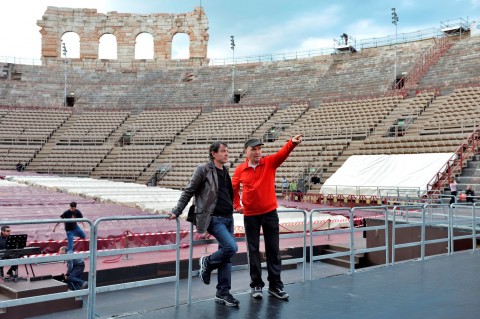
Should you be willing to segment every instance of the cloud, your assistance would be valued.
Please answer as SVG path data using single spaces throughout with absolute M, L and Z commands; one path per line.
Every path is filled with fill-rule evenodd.
M 317 45 L 322 45 L 327 41 L 332 46 L 333 40 L 322 39 L 319 35 L 330 29 L 338 24 L 338 19 L 334 18 L 341 15 L 341 8 L 337 5 L 333 5 L 321 11 L 313 10 L 296 15 L 282 22 L 281 20 L 276 24 L 263 28 L 251 28 L 251 33 L 244 33 L 235 37 L 236 47 L 236 53 L 240 56 L 245 56 L 256 55 L 269 52 L 276 53 L 276 52 L 293 51 L 308 49 Z M 219 48 L 211 47 L 209 50 L 209 56 L 214 57 L 223 57 L 228 56 L 228 48 Z
M 102 0 L 82 0 L 81 2 L 72 0 L 68 1 L 62 0 L 18 0 L 2 3 L 2 17 L 0 20 L 0 28 L 2 31 L 0 34 L 0 41 L 2 44 L 0 47 L 0 56 L 24 58 L 33 58 L 40 59 L 41 51 L 41 36 L 39 32 L 40 28 L 36 24 L 38 19 L 40 21 L 48 6 L 67 7 L 97 8 L 99 12 L 106 9 L 106 1 Z

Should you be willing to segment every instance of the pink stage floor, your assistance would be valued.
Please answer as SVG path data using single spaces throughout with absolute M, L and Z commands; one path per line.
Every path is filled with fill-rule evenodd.
M 0 224 L 7 224 L 10 220 L 19 220 L 58 219 L 63 212 L 69 208 L 69 203 L 73 201 L 77 202 L 77 208 L 81 211 L 85 218 L 94 221 L 101 217 L 112 216 L 130 216 L 151 215 L 139 209 L 116 204 L 99 203 L 94 200 L 55 191 L 50 189 L 30 186 L 12 187 L 0 187 Z M 144 220 L 110 221 L 102 223 L 99 229 L 99 244 L 101 248 L 118 248 L 120 238 L 127 234 L 131 235 L 137 234 L 131 238 L 140 243 L 147 242 L 151 243 L 153 238 L 160 239 L 175 230 L 175 221 L 161 220 Z M 66 237 L 63 225 L 59 225 L 53 233 L 54 222 L 50 224 L 26 224 L 12 226 L 12 234 L 28 234 L 28 246 L 39 246 L 46 253 L 56 252 L 60 246 L 66 244 Z M 88 240 L 77 240 L 75 244 L 75 251 L 87 250 L 89 234 L 88 224 L 84 224 Z M 181 221 L 181 228 L 183 237 L 189 228 L 189 224 Z M 0 177 L 22 173 L 0 171 Z M 144 237 L 138 235 L 150 233 L 158 234 Z

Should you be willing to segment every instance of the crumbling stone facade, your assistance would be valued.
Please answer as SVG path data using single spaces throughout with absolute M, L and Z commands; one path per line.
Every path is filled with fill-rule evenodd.
M 207 61 L 208 29 L 208 20 L 202 7 L 195 7 L 193 12 L 174 14 L 163 13 L 155 14 L 142 14 L 120 13 L 113 11 L 106 14 L 98 13 L 96 9 L 62 8 L 49 6 L 41 20 L 37 21 L 42 37 L 42 64 L 48 64 L 60 60 L 62 56 L 61 47 L 61 40 L 63 35 L 68 32 L 76 32 L 80 38 L 80 60 L 84 63 L 90 60 L 98 60 L 99 44 L 100 37 L 106 34 L 111 34 L 115 36 L 117 41 L 117 63 L 132 62 L 135 56 L 135 40 L 138 35 L 145 32 L 152 35 L 154 43 L 154 55 L 152 63 L 162 64 L 171 59 L 172 39 L 178 33 L 184 33 L 188 35 L 190 41 L 189 50 L 190 56 L 189 60 L 202 64 Z

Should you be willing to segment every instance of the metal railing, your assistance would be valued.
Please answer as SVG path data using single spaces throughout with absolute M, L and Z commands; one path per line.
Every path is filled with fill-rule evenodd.
M 378 206 L 376 207 L 368 207 L 368 211 L 378 211 L 383 217 L 385 224 L 381 226 L 371 226 L 359 228 L 354 228 L 354 216 L 355 212 L 367 209 L 364 207 L 356 207 L 352 209 L 346 208 L 315 209 L 311 211 L 309 220 L 310 228 L 310 280 L 313 280 L 313 265 L 312 261 L 322 260 L 347 256 L 349 257 L 349 274 L 355 274 L 355 255 L 368 252 L 385 251 L 386 256 L 386 260 L 388 260 L 389 249 L 388 244 L 388 210 L 386 206 Z M 325 235 L 329 236 L 335 234 L 349 234 L 349 250 L 340 252 L 324 254 L 317 256 L 313 256 L 313 251 L 314 247 L 313 238 L 314 236 Z M 348 211 L 349 215 L 349 221 L 350 227 L 347 229 L 337 229 L 322 231 L 314 231 L 313 226 L 313 218 L 314 214 L 324 212 L 331 212 L 333 211 Z M 373 231 L 381 230 L 385 231 L 385 245 L 369 248 L 355 248 L 355 232 Z
M 96 293 L 109 292 L 124 289 L 142 287 L 157 284 L 171 282 L 175 282 L 175 306 L 179 306 L 179 291 L 180 269 L 180 225 L 177 218 L 176 225 L 175 244 L 134 248 L 114 249 L 106 251 L 97 251 L 98 228 L 101 223 L 107 221 L 132 220 L 142 220 L 147 219 L 151 220 L 158 219 L 167 219 L 168 215 L 147 215 L 145 216 L 122 216 L 102 217 L 96 220 L 93 226 L 93 231 L 90 235 L 90 252 L 89 285 L 89 300 L 87 310 L 88 319 L 93 319 L 95 316 Z M 176 251 L 175 276 L 171 276 L 139 281 L 105 286 L 96 288 L 96 272 L 97 257 L 116 255 L 126 253 L 136 253 L 167 250 L 174 248 Z
M 455 248 L 454 244 L 455 240 L 466 239 L 472 238 L 472 250 L 475 251 L 476 249 L 476 242 L 480 235 L 477 231 L 477 222 L 476 213 L 477 207 L 480 207 L 480 203 L 476 202 L 471 205 L 467 204 L 452 204 L 450 211 L 452 215 L 450 219 L 451 221 L 450 227 L 451 231 L 451 238 L 449 255 L 454 252 Z M 463 235 L 456 235 L 453 231 L 454 228 L 458 229 L 471 230 L 471 234 Z M 461 208 L 466 209 L 471 211 L 471 215 L 466 216 L 458 214 L 458 209 Z
M 303 232 L 299 233 L 280 233 L 280 239 L 285 238 L 303 238 L 303 243 L 302 258 L 291 258 L 286 260 L 282 260 L 282 265 L 302 263 L 302 282 L 305 282 L 306 278 L 306 260 L 307 262 L 306 254 L 307 222 L 307 213 L 305 210 L 289 209 L 288 210 L 280 209 L 276 211 L 280 214 L 287 213 L 303 213 Z M 193 233 L 194 235 L 193 224 L 191 224 L 190 231 L 189 262 L 187 285 L 188 294 L 187 295 L 187 304 L 191 304 L 192 277 L 198 275 L 199 271 L 193 271 L 193 248 L 195 245 L 216 243 L 216 240 L 203 239 L 201 240 L 194 240 Z M 248 265 L 238 265 L 236 266 L 232 266 L 232 270 L 248 269 Z M 245 242 L 247 238 L 243 237 L 235 237 L 235 242 Z M 264 236 L 260 236 L 260 240 L 263 240 Z M 266 263 L 262 263 L 262 267 L 265 267 Z
M 176 223 L 176 239 L 175 244 L 143 247 L 105 250 L 101 251 L 97 250 L 98 230 L 99 225 L 106 221 L 136 220 L 149 219 L 165 219 L 169 216 L 163 215 L 147 215 L 143 216 L 120 216 L 102 217 L 93 222 L 85 218 L 79 219 L 69 219 L 69 222 L 82 222 L 87 223 L 90 227 L 90 244 L 88 252 L 78 253 L 55 256 L 24 258 L 20 258 L 0 260 L 0 266 L 23 265 L 48 262 L 63 261 L 89 257 L 88 290 L 79 290 L 8 300 L 4 301 L 0 301 L 0 308 L 5 308 L 74 297 L 88 296 L 87 311 L 87 318 L 91 319 L 95 318 L 96 297 L 97 293 L 110 292 L 124 289 L 142 287 L 157 284 L 171 282 L 175 282 L 175 306 L 179 305 L 179 291 L 180 239 L 180 225 L 178 219 Z M 96 286 L 97 274 L 97 257 L 133 253 L 138 253 L 154 251 L 170 250 L 176 249 L 176 263 L 174 276 L 165 277 L 99 287 Z M 8 221 L 9 225 L 64 223 L 65 219 L 47 219 L 43 220 Z
M 420 259 L 425 260 L 425 245 L 444 242 L 448 243 L 447 251 L 450 251 L 450 231 L 447 232 L 447 238 L 443 238 L 426 240 L 426 226 L 435 225 L 442 225 L 447 227 L 449 225 L 451 210 L 448 210 L 445 215 L 444 211 L 436 212 L 431 211 L 432 207 L 437 209 L 449 206 L 445 204 L 432 205 L 429 204 L 425 205 L 415 205 L 397 206 L 393 208 L 392 230 L 392 250 L 391 265 L 395 264 L 396 253 L 397 249 L 420 246 Z M 416 228 L 420 227 L 420 236 L 419 240 L 401 244 L 397 244 L 396 235 L 396 229 Z M 401 224 L 398 220 L 397 215 L 403 217 Z M 429 215 L 426 214 L 427 209 L 431 210 Z M 418 215 L 422 218 L 419 222 Z M 411 218 L 413 214 L 417 218 Z
M 309 280 L 313 280 L 313 262 L 340 257 L 348 257 L 350 275 L 355 273 L 355 257 L 360 253 L 385 252 L 385 264 L 377 265 L 386 267 L 395 265 L 397 249 L 421 246 L 420 258 L 413 258 L 422 260 L 426 257 L 425 249 L 426 245 L 445 242 L 447 246 L 447 254 L 453 254 L 455 240 L 472 239 L 472 250 L 477 250 L 476 243 L 480 236 L 476 229 L 477 225 L 476 211 L 480 203 L 473 204 L 435 204 L 395 206 L 392 211 L 386 206 L 328 208 L 314 209 L 309 213 L 304 210 L 294 210 L 284 209 L 278 210 L 278 214 L 291 213 L 303 214 L 303 231 L 280 234 L 280 239 L 291 238 L 303 238 L 302 257 L 283 260 L 282 264 L 295 264 L 302 263 L 302 281 L 306 281 L 307 239 L 309 235 L 309 250 L 310 273 Z M 176 221 L 175 244 L 118 249 L 98 250 L 97 245 L 99 228 L 103 223 L 113 221 L 166 219 L 167 215 L 147 215 L 145 216 L 120 216 L 102 217 L 93 222 L 84 218 L 70 220 L 74 222 L 86 222 L 90 229 L 90 244 L 88 252 L 62 255 L 0 260 L 0 266 L 25 265 L 37 263 L 65 261 L 81 258 L 89 258 L 88 290 L 71 291 L 10 300 L 0 301 L 0 308 L 4 308 L 74 297 L 88 296 L 87 311 L 87 318 L 91 319 L 95 318 L 96 294 L 165 283 L 175 282 L 175 306 L 179 306 L 180 254 L 180 222 Z M 98 257 L 168 250 L 175 249 L 175 274 L 171 276 L 97 287 L 97 269 Z M 343 233 L 348 239 L 348 250 L 314 256 L 314 236 L 329 236 Z M 321 213 L 335 213 L 341 211 L 348 213 L 349 227 L 323 230 L 315 229 L 314 216 Z M 188 268 L 188 289 L 187 304 L 191 304 L 191 285 L 192 277 L 197 275 L 199 271 L 193 271 L 193 245 L 216 243 L 216 240 L 193 240 L 193 224 L 190 229 L 190 248 Z M 377 246 L 364 248 L 359 247 L 355 234 L 369 232 L 384 232 L 384 242 Z M 420 239 L 406 243 L 397 243 L 396 231 L 400 229 L 420 227 Z M 381 221 L 379 225 L 355 227 L 357 212 L 371 212 L 371 218 Z M 426 239 L 426 226 L 443 227 L 448 228 L 446 238 Z M 9 225 L 59 223 L 64 223 L 65 219 L 47 219 L 41 220 L 8 221 Z M 233 267 L 234 270 L 247 269 L 248 265 L 241 264 Z M 454 230 L 467 230 L 467 234 L 455 234 Z M 235 237 L 236 242 L 244 242 L 245 238 Z M 391 237 L 389 233 L 390 224 L 392 231 Z M 307 233 L 307 223 L 309 228 Z

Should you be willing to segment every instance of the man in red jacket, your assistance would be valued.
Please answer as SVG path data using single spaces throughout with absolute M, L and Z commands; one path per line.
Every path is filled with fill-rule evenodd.
M 284 286 L 281 280 L 281 261 L 279 249 L 279 218 L 277 212 L 277 202 L 275 188 L 275 178 L 276 170 L 288 157 L 291 152 L 302 140 L 303 134 L 295 136 L 290 140 L 275 154 L 262 157 L 262 141 L 258 139 L 250 139 L 245 144 L 245 150 L 246 160 L 236 168 L 232 180 L 234 192 L 234 209 L 244 214 L 244 222 L 249 258 L 249 264 L 251 281 L 250 285 L 252 297 L 258 299 L 262 298 L 262 289 L 265 285 L 262 279 L 262 273 L 259 249 L 260 235 L 260 229 L 263 229 L 269 285 L 268 293 L 280 299 L 288 299 L 289 295 L 284 290 Z M 242 185 L 242 195 L 240 204 L 240 185 Z

